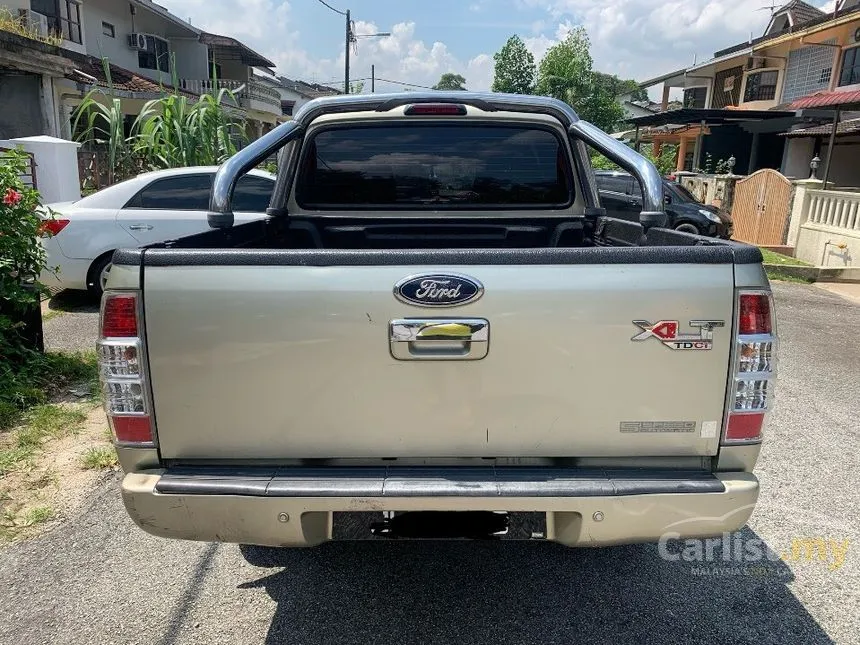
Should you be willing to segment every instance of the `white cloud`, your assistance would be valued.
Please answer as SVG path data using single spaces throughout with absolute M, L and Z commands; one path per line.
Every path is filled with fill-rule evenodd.
M 344 54 L 343 45 L 333 47 L 331 57 L 315 58 L 300 46 L 299 34 L 317 26 L 297 24 L 291 14 L 289 4 L 271 0 L 221 0 L 216 3 L 209 0 L 160 0 L 168 9 L 182 17 L 190 17 L 194 25 L 205 30 L 235 37 L 275 62 L 280 74 L 293 78 L 330 84 L 341 88 L 344 71 Z M 462 59 L 455 56 L 444 42 L 427 42 L 416 37 L 416 23 L 403 22 L 390 26 L 356 20 L 355 31 L 359 35 L 389 31 L 390 37 L 358 39 L 357 52 L 351 52 L 351 80 L 370 77 L 371 65 L 375 65 L 377 78 L 409 82 L 416 85 L 433 86 L 442 74 L 449 72 L 462 74 L 466 78 L 468 89 L 488 89 L 492 82 L 493 64 L 491 56 L 482 53 L 470 59 Z M 376 91 L 394 91 L 402 86 L 379 81 Z M 478 8 L 484 8 L 485 2 L 478 1 Z M 369 91 L 370 83 L 365 81 L 365 91 Z M 337 43 L 337 36 L 332 35 L 332 41 Z
M 521 26 L 521 35 L 537 61 L 574 26 L 583 25 L 590 35 L 595 69 L 640 81 L 668 72 L 711 57 L 713 52 L 761 34 L 769 18 L 768 11 L 757 11 L 759 3 L 744 0 L 528 0 L 516 0 L 506 19 Z M 343 76 L 343 44 L 338 45 L 337 16 L 325 24 L 298 24 L 287 1 L 273 0 L 160 0 L 169 10 L 207 30 L 235 37 L 274 61 L 280 74 L 305 80 L 336 84 Z M 373 64 L 378 77 L 431 86 L 445 72 L 462 73 L 470 90 L 488 90 L 493 76 L 492 51 L 469 58 L 455 54 L 445 43 L 425 41 L 416 35 L 416 23 L 409 21 L 391 25 L 357 21 L 357 34 L 391 31 L 391 38 L 359 39 L 357 54 L 351 56 L 351 79 L 368 77 Z M 331 55 L 317 59 L 300 46 L 300 32 L 307 36 L 312 30 L 315 37 L 331 41 Z M 469 6 L 478 15 L 487 15 L 489 0 L 472 0 Z M 398 86 L 380 82 L 377 91 L 395 90 Z M 524 11 L 531 12 L 529 19 L 516 22 Z M 815 5 L 824 5 L 826 0 L 815 0 Z

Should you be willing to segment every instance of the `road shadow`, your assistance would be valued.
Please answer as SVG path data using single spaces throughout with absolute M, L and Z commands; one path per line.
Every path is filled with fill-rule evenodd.
M 240 587 L 263 587 L 277 604 L 266 642 L 271 645 L 285 643 L 494 643 L 663 643 L 728 642 L 736 643 L 833 642 L 785 585 L 794 578 L 782 560 L 757 562 L 763 569 L 751 575 L 732 573 L 704 575 L 691 569 L 701 563 L 662 560 L 656 544 L 593 549 L 571 549 L 548 542 L 415 542 L 339 542 L 305 550 L 283 550 L 242 547 L 250 562 L 284 569 Z M 748 539 L 759 537 L 746 528 L 740 535 Z
M 98 299 L 86 291 L 72 290 L 68 289 L 53 293 L 46 303 L 48 311 L 52 311 L 78 313 L 98 313 L 100 304 Z

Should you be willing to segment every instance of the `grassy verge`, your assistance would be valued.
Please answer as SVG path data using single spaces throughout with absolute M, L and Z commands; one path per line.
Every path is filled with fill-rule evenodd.
M 771 265 L 766 267 L 766 272 L 770 280 L 776 280 L 780 281 L 804 284 L 808 284 L 813 281 L 792 275 L 779 269 L 780 266 L 793 267 L 808 267 L 812 265 L 799 259 L 762 248 L 763 261 L 765 265 Z
M 118 459 L 116 451 L 113 446 L 96 446 L 88 449 L 84 452 L 81 458 L 81 464 L 84 469 L 91 470 L 104 470 L 116 467 L 118 464 Z
M 801 284 L 812 284 L 814 281 L 786 274 L 776 269 L 768 269 L 766 271 L 769 280 L 773 280 Z
M 765 264 L 796 266 L 812 266 L 812 265 L 799 259 L 762 248 L 761 250 Z
M 78 397 L 99 398 L 97 358 L 94 351 L 87 352 L 51 352 L 44 354 L 34 354 L 22 365 L 15 368 L 7 364 L 0 367 L 0 433 L 26 421 L 26 415 L 35 408 L 67 398 L 71 389 Z M 37 416 L 46 412 L 34 412 Z
M 0 368 L 0 477 L 32 458 L 45 442 L 74 431 L 86 418 L 85 412 L 68 401 L 75 400 L 96 401 L 99 392 L 96 356 L 94 351 L 77 353 L 55 352 L 32 356 L 22 365 L 16 368 L 6 365 Z

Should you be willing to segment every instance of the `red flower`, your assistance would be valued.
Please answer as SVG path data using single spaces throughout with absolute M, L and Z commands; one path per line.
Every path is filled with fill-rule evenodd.
M 8 188 L 3 198 L 3 204 L 7 206 L 15 206 L 20 202 L 22 198 L 22 194 L 12 188 Z

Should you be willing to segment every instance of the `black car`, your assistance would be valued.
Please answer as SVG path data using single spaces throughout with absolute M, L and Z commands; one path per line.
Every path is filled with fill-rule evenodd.
M 667 226 L 676 230 L 708 236 L 729 239 L 732 233 L 732 224 L 730 216 L 716 207 L 700 203 L 684 186 L 664 179 L 664 196 L 666 203 L 665 209 L 669 218 Z M 607 171 L 597 170 L 595 174 L 602 204 L 608 216 L 638 222 L 642 204 L 641 190 L 639 185 L 629 173 L 618 171 Z

